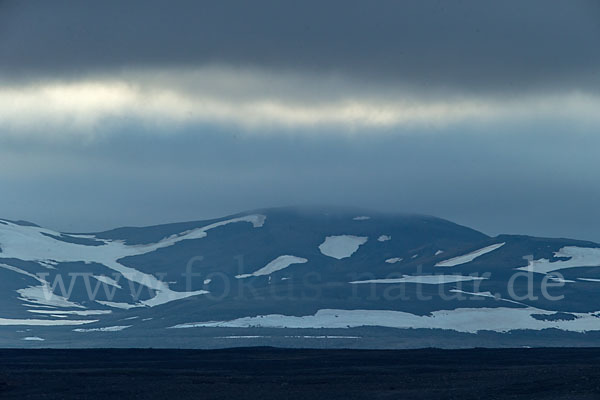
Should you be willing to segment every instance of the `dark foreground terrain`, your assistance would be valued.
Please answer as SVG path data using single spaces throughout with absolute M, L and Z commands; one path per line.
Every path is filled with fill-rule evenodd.
M 126 398 L 157 399 L 338 399 L 600 399 L 600 349 L 545 349 L 401 350 L 397 351 L 367 350 L 300 350 L 265 348 L 208 350 L 0 350 L 0 399 L 120 399 Z

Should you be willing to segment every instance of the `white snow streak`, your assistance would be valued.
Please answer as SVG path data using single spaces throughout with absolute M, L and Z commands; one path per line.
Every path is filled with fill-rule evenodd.
M 600 279 L 590 278 L 578 278 L 578 280 L 592 282 L 600 282 Z
M 38 314 L 51 315 L 55 317 L 64 317 L 68 315 L 88 316 L 97 315 L 105 315 L 113 312 L 109 310 L 52 310 L 43 310 L 35 309 L 33 310 L 27 310 L 28 312 Z
M 391 264 L 395 263 L 400 262 L 404 259 L 402 258 L 394 257 L 396 258 L 390 258 L 385 260 L 386 263 L 390 263 Z
M 99 320 L 69 320 L 65 319 L 57 320 L 49 320 L 45 319 L 41 320 L 33 319 L 16 319 L 0 318 L 0 326 L 48 326 L 81 325 L 97 322 Z
M 143 305 L 137 304 L 122 303 L 116 302 L 96 300 L 94 301 L 97 303 L 110 307 L 120 309 L 130 309 L 140 307 Z
M 120 289 L 122 289 L 121 285 L 118 284 L 118 282 L 111 278 L 104 276 L 100 275 L 102 276 L 93 276 L 94 278 L 103 283 L 117 288 Z
M 449 259 L 444 261 L 439 262 L 434 266 L 441 267 L 451 267 L 463 264 L 468 263 L 481 256 L 488 253 L 493 251 L 503 246 L 506 242 L 491 245 L 467 254 Z
M 79 328 L 73 330 L 73 331 L 82 333 L 93 332 L 116 332 L 121 331 L 128 328 L 132 326 L 133 325 L 129 325 L 127 326 L 114 326 L 98 328 L 91 328 L 87 329 Z
M 278 257 L 270 262 L 264 267 L 250 274 L 245 274 L 237 275 L 236 278 L 240 279 L 255 276 L 263 276 L 272 274 L 274 272 L 282 270 L 288 267 L 293 264 L 305 263 L 309 261 L 305 258 L 288 255 L 284 255 Z
M 381 310 L 344 310 L 326 309 L 317 311 L 315 315 L 299 316 L 291 316 L 275 314 L 241 318 L 228 321 L 215 321 L 181 324 L 177 325 L 171 328 L 221 327 L 230 328 L 248 328 L 252 327 L 269 328 L 320 329 L 324 328 L 333 329 L 373 326 L 406 329 L 441 329 L 469 333 L 475 333 L 482 331 L 507 332 L 520 329 L 539 330 L 555 328 L 559 330 L 577 332 L 600 331 L 600 312 L 590 313 L 570 313 L 577 317 L 573 320 L 562 320 L 548 321 L 532 318 L 533 314 L 551 315 L 555 312 L 528 307 L 524 308 L 515 308 L 500 307 L 496 308 L 462 308 L 451 310 L 432 311 L 429 315 L 417 315 L 401 311 Z
M 352 281 L 351 284 L 389 284 L 408 283 L 412 283 L 436 285 L 468 281 L 482 280 L 488 278 L 470 276 L 458 275 L 405 275 L 401 278 L 378 279 L 359 281 Z

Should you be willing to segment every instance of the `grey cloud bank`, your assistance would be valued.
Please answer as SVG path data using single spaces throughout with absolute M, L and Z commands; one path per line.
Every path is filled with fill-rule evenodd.
M 372 81 L 403 83 L 422 90 L 501 91 L 518 93 L 535 88 L 573 88 L 598 90 L 600 57 L 597 42 L 600 32 L 600 3 L 591 0 L 559 1 L 399 1 L 252 1 L 113 1 L 34 1 L 30 2 L 4 1 L 0 6 L 0 56 L 3 61 L 0 70 L 16 76 L 72 76 L 125 68 L 181 66 L 216 63 L 311 72 L 341 73 Z

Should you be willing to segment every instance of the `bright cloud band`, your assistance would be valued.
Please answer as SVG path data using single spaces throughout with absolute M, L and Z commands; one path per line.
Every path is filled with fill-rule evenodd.
M 419 96 L 407 91 L 366 87 L 353 82 L 332 78 L 267 74 L 261 71 L 207 68 L 190 71 L 174 71 L 134 72 L 111 78 L 95 77 L 66 82 L 50 81 L 20 86 L 0 86 L 0 135 L 16 135 L 43 132 L 47 135 L 67 134 L 92 135 L 108 120 L 119 119 L 168 128 L 178 124 L 213 124 L 234 126 L 249 132 L 268 132 L 273 130 L 292 129 L 312 130 L 328 127 L 350 132 L 369 128 L 369 132 L 396 128 L 443 127 L 459 123 L 484 123 L 491 120 L 545 118 L 567 118 L 597 124 L 600 120 L 596 112 L 600 107 L 600 98 L 579 92 L 512 98 L 461 96 Z

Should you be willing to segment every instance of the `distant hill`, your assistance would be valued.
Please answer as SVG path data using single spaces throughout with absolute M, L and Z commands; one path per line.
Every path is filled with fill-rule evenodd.
M 0 347 L 218 347 L 260 345 L 300 347 L 429 347 L 594 345 L 600 336 L 600 245 L 591 242 L 510 235 L 491 237 L 472 229 L 432 216 L 392 214 L 344 208 L 265 208 L 207 221 L 187 222 L 139 228 L 121 228 L 94 234 L 63 234 L 31 224 L 0 219 Z

